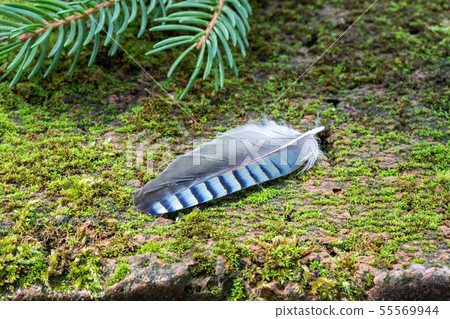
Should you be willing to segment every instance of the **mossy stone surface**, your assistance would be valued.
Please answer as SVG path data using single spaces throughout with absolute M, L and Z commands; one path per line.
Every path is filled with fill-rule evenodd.
M 182 279 L 167 282 L 182 284 L 182 295 L 167 293 L 173 299 L 311 299 L 334 300 L 391 298 L 392 290 L 382 290 L 387 278 L 424 278 L 423 273 L 431 269 L 436 276 L 446 276 L 449 265 L 450 146 L 448 28 L 449 5 L 447 1 L 407 1 L 377 3 L 316 62 L 317 58 L 370 6 L 371 1 L 250 1 L 254 9 L 247 58 L 238 57 L 240 78 L 228 71 L 224 90 L 215 93 L 213 80 L 197 81 L 184 101 L 176 103 L 123 51 L 110 58 L 102 48 L 93 68 L 86 67 L 90 52 L 83 54 L 73 75 L 65 75 L 72 61 L 65 59 L 47 79 L 36 77 L 9 89 L 7 81 L 0 84 L 0 299 L 124 299 L 138 292 L 120 296 L 121 289 L 134 280 L 144 284 L 150 269 L 167 270 Z M 303 131 L 314 127 L 317 113 L 326 130 L 318 136 L 324 155 L 308 173 L 284 177 L 164 218 L 146 216 L 132 207 L 132 194 L 161 171 L 176 156 L 191 150 L 195 141 L 212 139 L 219 132 L 265 116 Z M 196 60 L 183 64 L 170 80 L 165 74 L 180 51 L 146 57 L 144 53 L 164 35 L 147 32 L 142 39 L 135 40 L 138 24 L 123 34 L 123 47 L 169 94 L 181 94 Z M 0 73 L 4 73 L 11 57 L 0 57 Z M 280 98 L 281 94 L 315 62 L 314 66 Z M 427 298 L 415 292 L 403 297 L 414 299 Z

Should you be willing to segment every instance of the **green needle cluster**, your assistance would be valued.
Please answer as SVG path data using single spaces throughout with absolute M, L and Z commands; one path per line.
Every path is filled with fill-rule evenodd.
M 215 76 L 216 90 L 224 85 L 224 60 L 222 56 L 226 56 L 230 68 L 238 75 L 235 61 L 230 47 L 239 45 L 242 55 L 246 54 L 245 47 L 249 45 L 245 35 L 250 29 L 248 18 L 252 11 L 247 0 L 191 0 L 176 2 L 172 0 L 78 0 L 65 2 L 60 0 L 24 0 L 24 3 L 6 2 L 0 4 L 0 55 L 16 52 L 1 79 L 12 76 L 10 86 L 14 86 L 22 77 L 25 71 L 29 68 L 28 79 L 39 74 L 46 61 L 52 60 L 42 76 L 47 77 L 55 68 L 65 52 L 73 61 L 68 73 L 72 73 L 83 50 L 90 49 L 91 53 L 88 66 L 93 64 L 97 56 L 100 45 L 109 46 L 108 56 L 114 55 L 118 51 L 121 35 L 135 19 L 140 18 L 140 27 L 137 37 L 141 37 L 147 29 L 149 22 L 157 25 L 152 27 L 150 31 L 170 31 L 167 38 L 155 44 L 147 54 L 153 54 L 176 46 L 185 45 L 189 46 L 174 62 L 168 73 L 169 78 L 177 66 L 193 49 L 197 50 L 197 62 L 190 79 L 180 98 L 185 97 L 204 65 L 203 79 L 213 72 Z M 179 36 L 180 31 L 192 34 Z
M 156 21 L 168 24 L 152 27 L 151 31 L 169 31 L 174 30 L 185 31 L 192 34 L 173 37 L 161 41 L 154 45 L 154 49 L 146 53 L 153 54 L 175 46 L 188 45 L 187 49 L 180 55 L 172 65 L 168 73 L 169 78 L 177 66 L 186 56 L 189 52 L 195 49 L 199 50 L 197 61 L 189 82 L 179 99 L 185 96 L 193 84 L 206 60 L 203 76 L 204 81 L 214 67 L 216 90 L 224 86 L 224 63 L 222 55 L 223 50 L 227 58 L 229 67 L 238 75 L 237 67 L 230 48 L 230 41 L 234 48 L 238 44 L 244 57 L 248 43 L 246 34 L 250 29 L 248 17 L 253 13 L 247 0 L 203 0 L 199 1 L 185 1 L 169 5 L 166 9 L 185 9 L 170 14 L 166 17 L 157 18 Z

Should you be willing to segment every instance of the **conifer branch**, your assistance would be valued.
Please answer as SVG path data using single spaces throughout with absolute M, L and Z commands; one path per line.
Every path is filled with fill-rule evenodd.
M 16 85 L 27 69 L 31 68 L 28 78 L 37 75 L 47 60 L 51 58 L 51 62 L 43 76 L 47 77 L 56 67 L 66 48 L 70 47 L 65 55 L 74 57 L 68 73 L 72 73 L 82 53 L 88 46 L 92 47 L 88 67 L 94 63 L 101 44 L 100 37 L 104 36 L 103 46 L 111 46 L 107 55 L 112 56 L 117 52 L 121 35 L 138 15 L 142 16 L 138 39 L 145 31 L 149 20 L 158 25 L 151 28 L 150 31 L 173 31 L 194 32 L 194 34 L 172 35 L 154 45 L 147 55 L 152 54 L 181 45 L 189 45 L 174 62 L 168 72 L 169 78 L 180 63 L 195 47 L 198 51 L 196 64 L 189 81 L 180 99 L 184 98 L 204 66 L 203 80 L 213 73 L 215 78 L 216 90 L 224 86 L 225 69 L 223 55 L 227 59 L 229 67 L 238 75 L 236 63 L 230 47 L 238 46 L 245 57 L 248 44 L 246 35 L 250 29 L 248 18 L 253 13 L 247 0 L 159 0 L 21 0 L 25 3 L 0 2 L 0 56 L 11 53 L 11 61 L 1 79 L 13 74 L 10 86 Z
M 69 70 L 69 75 L 73 72 L 82 52 L 91 44 L 93 49 L 87 66 L 91 66 L 94 62 L 100 47 L 100 38 L 106 33 L 104 46 L 111 46 L 108 55 L 112 56 L 117 52 L 121 35 L 136 18 L 140 13 L 141 19 L 141 25 L 138 36 L 142 36 L 147 26 L 148 15 L 151 14 L 157 17 L 161 14 L 165 15 L 165 8 L 163 8 L 169 0 L 77 0 L 69 2 L 58 0 L 23 0 L 27 3 L 10 3 L 6 2 L 0 4 L 0 39 L 5 36 L 12 42 L 0 47 L 0 55 L 18 51 L 11 63 L 7 66 L 7 70 L 2 79 L 16 72 L 9 86 L 15 85 L 28 67 L 35 63 L 28 77 L 29 78 L 38 74 L 44 63 L 49 58 L 53 59 L 44 76 L 48 76 L 55 68 L 64 52 L 64 48 L 71 46 L 66 55 L 73 56 L 73 63 Z M 7 18 L 2 20 L 1 15 Z
M 230 46 L 229 41 L 235 48 L 236 44 L 240 47 L 242 55 L 246 56 L 246 47 L 248 43 L 246 35 L 250 29 L 248 18 L 253 13 L 247 0 L 187 0 L 167 6 L 168 10 L 184 9 L 184 11 L 177 11 L 164 18 L 159 18 L 155 21 L 167 23 L 174 22 L 177 24 L 167 24 L 154 27 L 149 30 L 154 31 L 178 31 L 194 32 L 194 35 L 175 36 L 156 43 L 153 50 L 149 51 L 147 55 L 156 53 L 174 47 L 182 45 L 189 45 L 173 63 L 168 73 L 169 78 L 177 66 L 195 47 L 198 51 L 197 62 L 186 87 L 180 98 L 184 98 L 195 81 L 206 59 L 203 76 L 205 80 L 213 70 L 215 77 L 216 90 L 224 86 L 224 63 L 222 49 L 230 67 L 238 77 L 237 67 Z M 200 29 L 197 25 L 205 27 L 205 29 Z
M 196 47 L 196 49 L 200 50 L 204 42 L 208 39 L 212 29 L 215 27 L 215 24 L 217 20 L 222 12 L 222 9 L 224 5 L 224 0 L 220 0 L 218 6 L 218 11 L 215 12 L 208 26 L 205 31 L 205 35 L 202 36 L 198 41 Z

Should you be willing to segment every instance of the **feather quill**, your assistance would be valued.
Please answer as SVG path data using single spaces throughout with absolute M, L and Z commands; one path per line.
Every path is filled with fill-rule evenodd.
M 322 131 L 324 127 L 317 127 L 303 134 L 285 125 L 279 125 L 270 120 L 263 120 L 252 124 L 248 124 L 225 132 L 212 141 L 202 144 L 194 150 L 177 158 L 156 178 L 150 181 L 146 185 L 133 195 L 133 203 L 140 210 L 150 215 L 159 215 L 198 205 L 240 190 L 290 173 L 303 166 L 301 173 L 311 168 L 321 153 L 314 135 Z

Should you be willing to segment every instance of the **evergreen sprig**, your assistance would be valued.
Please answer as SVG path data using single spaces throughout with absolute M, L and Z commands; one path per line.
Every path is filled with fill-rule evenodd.
M 247 0 L 187 0 L 176 2 L 170 0 L 22 0 L 26 3 L 6 2 L 0 4 L 0 43 L 9 40 L 7 44 L 0 46 L 0 55 L 16 52 L 2 79 L 12 74 L 11 87 L 18 82 L 28 68 L 32 68 L 28 76 L 30 78 L 38 74 L 47 59 L 53 59 L 44 74 L 45 78 L 53 71 L 64 52 L 73 57 L 73 61 L 68 73 L 72 73 L 83 51 L 90 47 L 91 53 L 88 66 L 92 65 L 96 58 L 100 45 L 111 46 L 107 55 L 112 56 L 117 52 L 121 35 L 136 18 L 140 15 L 140 29 L 137 36 L 141 37 L 147 28 L 149 18 L 159 25 L 151 28 L 152 31 L 180 31 L 194 33 L 187 35 L 172 35 L 156 44 L 147 54 L 153 54 L 175 46 L 189 45 L 173 63 L 168 73 L 169 78 L 184 58 L 195 49 L 198 53 L 196 65 L 185 89 L 180 98 L 184 97 L 190 89 L 206 60 L 203 79 L 206 79 L 213 69 L 215 76 L 216 90 L 224 85 L 224 54 L 230 67 L 238 75 L 236 64 L 230 46 L 239 46 L 244 57 L 248 43 L 246 35 L 250 28 L 247 18 L 253 13 Z M 168 16 L 166 11 L 173 11 Z M 101 41 L 102 34 L 105 39 Z
M 224 51 L 227 58 L 229 67 L 238 75 L 237 67 L 231 51 L 229 42 L 234 46 L 239 45 L 242 54 L 245 58 L 248 44 L 246 33 L 251 29 L 247 18 L 252 14 L 252 10 L 247 0 L 190 0 L 167 5 L 166 10 L 184 9 L 170 14 L 166 17 L 157 18 L 156 21 L 167 24 L 153 27 L 150 31 L 168 31 L 174 30 L 190 32 L 195 34 L 170 37 L 155 44 L 153 50 L 149 51 L 147 55 L 156 53 L 175 46 L 188 45 L 187 49 L 182 52 L 169 69 L 168 77 L 170 77 L 180 62 L 194 49 L 199 50 L 196 64 L 189 81 L 180 99 L 185 96 L 193 84 L 206 60 L 203 79 L 207 78 L 213 68 L 214 72 L 216 90 L 224 86 L 224 60 L 222 56 Z
M 28 78 L 32 77 L 38 73 L 47 58 L 54 58 L 44 74 L 46 78 L 54 69 L 61 57 L 64 48 L 68 48 L 67 56 L 74 56 L 73 61 L 68 73 L 72 73 L 79 59 L 81 52 L 89 45 L 93 49 L 87 66 L 91 66 L 96 58 L 101 42 L 101 35 L 106 34 L 103 45 L 110 46 L 108 55 L 112 56 L 117 52 L 121 35 L 138 15 L 142 16 L 138 37 L 142 36 L 147 26 L 147 18 L 149 14 L 155 11 L 157 16 L 161 13 L 165 13 L 164 5 L 168 0 L 111 0 L 107 1 L 95 0 L 77 0 L 69 2 L 65 2 L 58 0 L 26 0 L 27 3 L 0 3 L 0 14 L 8 19 L 0 19 L 0 39 L 6 37 L 12 42 L 0 48 L 0 56 L 13 51 L 19 51 L 12 62 L 8 65 L 7 70 L 2 79 L 14 72 L 16 72 L 9 86 L 16 84 L 33 61 L 37 58 Z M 57 40 L 51 40 L 54 33 Z

